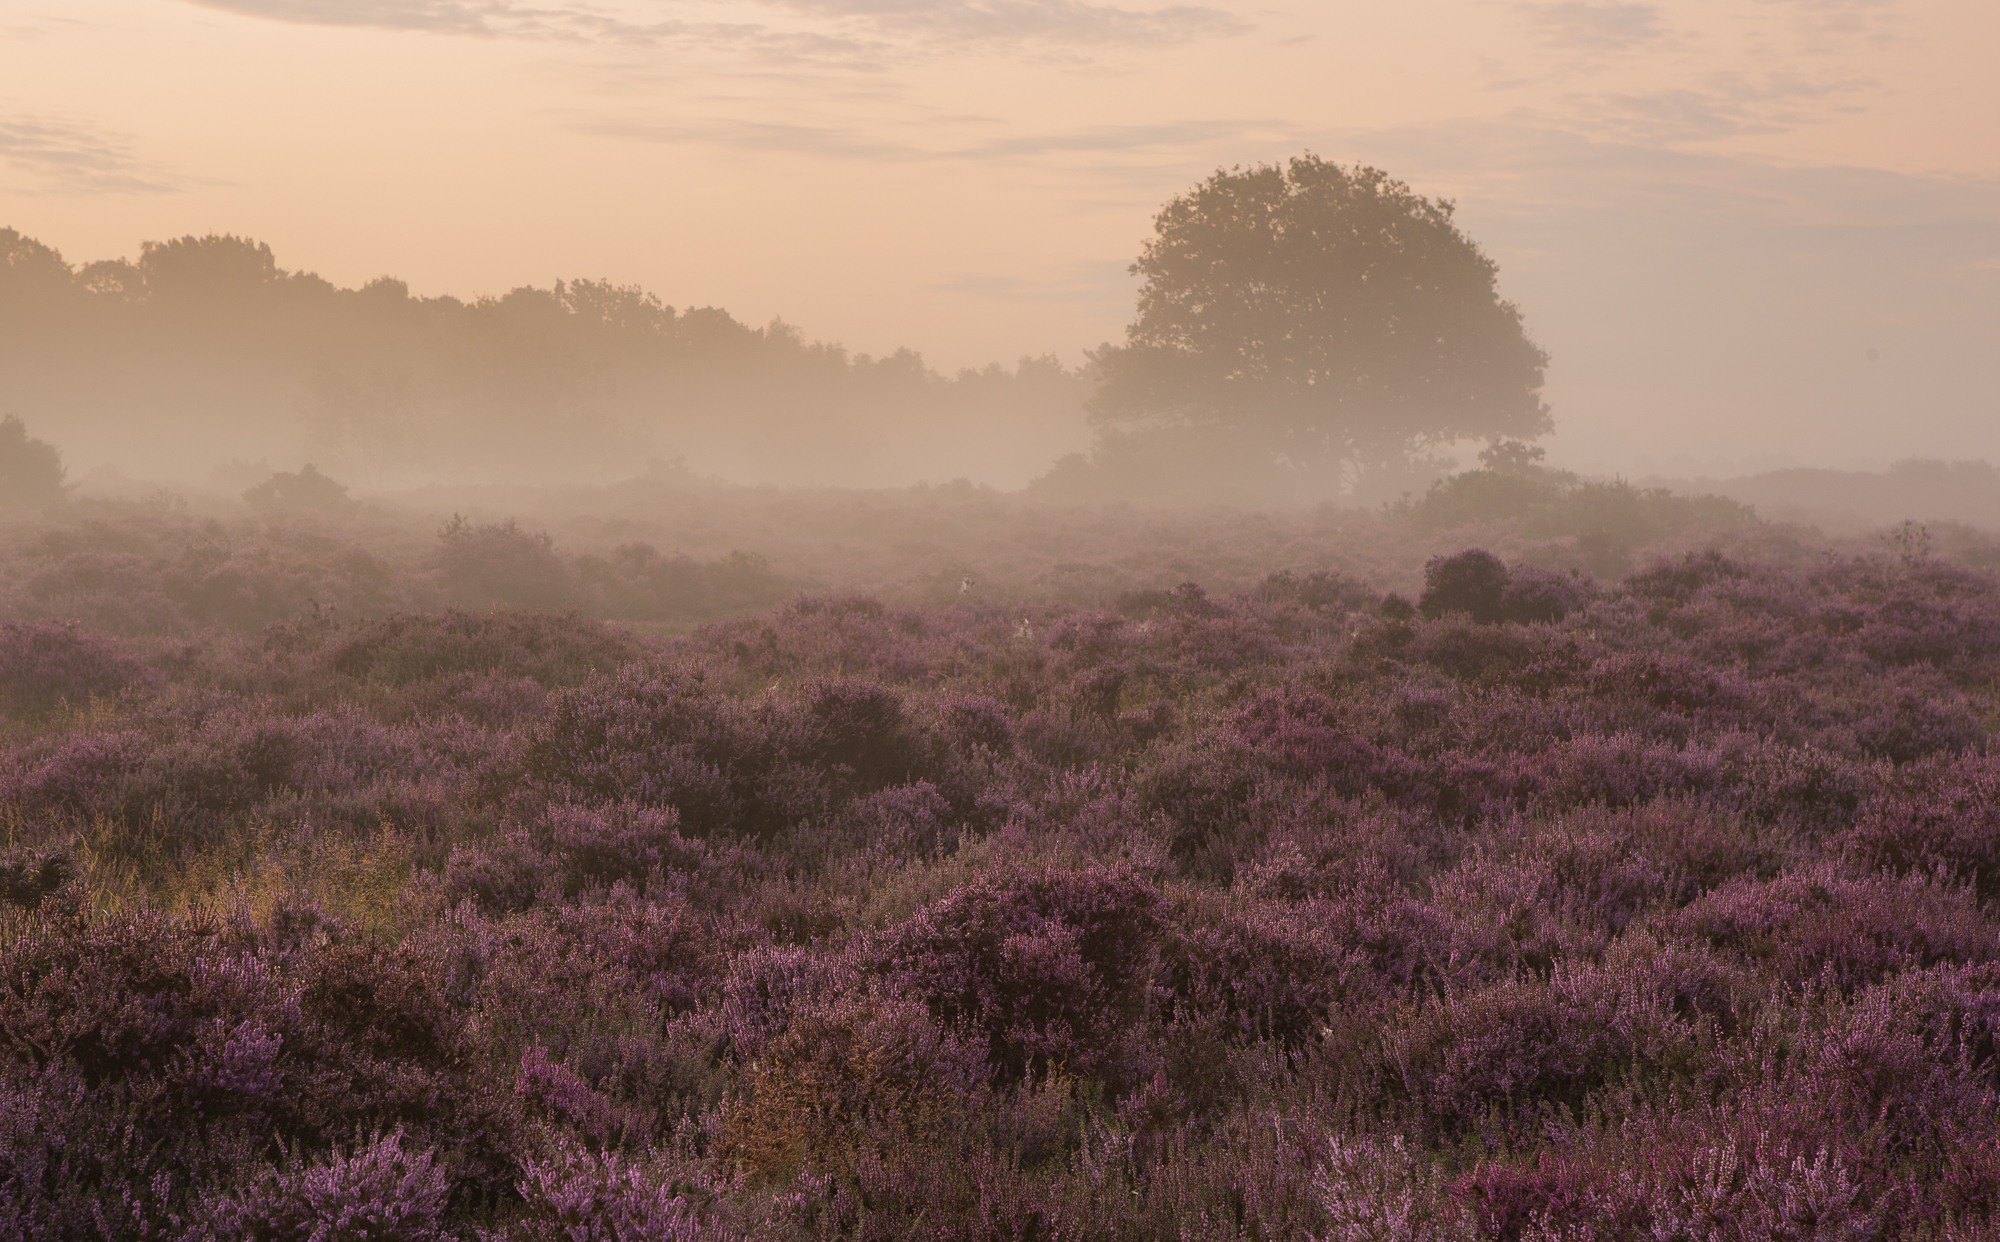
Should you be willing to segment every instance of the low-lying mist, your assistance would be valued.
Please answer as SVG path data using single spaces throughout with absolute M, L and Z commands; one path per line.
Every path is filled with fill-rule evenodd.
M 827 531 L 852 530 L 853 513 L 893 513 L 913 528 L 861 578 L 875 588 L 917 573 L 956 583 L 985 554 L 928 526 L 936 506 L 996 505 L 1004 493 L 1055 506 L 1125 503 L 1152 510 L 1215 505 L 1307 515 L 1388 507 L 1421 526 L 1511 521 L 1529 540 L 1570 539 L 1569 561 L 1605 573 L 1622 566 L 1631 551 L 1690 526 L 1672 507 L 1749 505 L 1762 516 L 1848 536 L 1910 520 L 2000 530 L 2000 473 L 1985 462 L 1904 461 L 1881 473 L 1791 469 L 1732 479 L 1598 480 L 1543 467 L 1541 450 L 1521 448 L 1514 465 L 1458 469 L 1480 441 L 1410 440 L 1342 477 L 1284 447 L 1256 408 L 1232 424 L 1105 422 L 1103 362 L 1131 366 L 1131 349 L 1105 349 L 1080 369 L 1046 356 L 943 376 L 908 349 L 878 359 L 815 341 L 781 320 L 755 329 L 712 307 L 673 308 L 639 287 L 585 279 L 476 299 L 416 297 L 390 276 L 351 290 L 279 265 L 268 245 L 225 235 L 144 243 L 138 257 L 73 265 L 37 240 L 0 228 L 0 406 L 28 474 L 0 477 L 0 504 L 17 513 L 59 498 L 178 504 L 217 520 L 276 514 L 352 523 L 365 507 L 431 528 L 456 513 L 563 532 L 606 554 L 636 541 L 664 556 L 795 556 L 805 580 L 830 583 Z M 1088 543 L 1085 525 L 1027 522 L 1049 545 Z
M 651 459 L 741 484 L 879 487 L 962 477 L 999 487 L 1019 487 L 1089 441 L 1082 410 L 1088 379 L 1047 357 L 942 376 L 907 349 L 879 359 L 813 341 L 782 321 L 755 329 L 712 307 L 672 308 L 640 288 L 584 279 L 473 300 L 412 297 L 404 283 L 389 277 L 344 290 L 311 273 L 281 269 L 268 246 L 235 237 L 191 237 L 143 245 L 139 258 L 70 265 L 57 252 L 12 230 L 0 230 L 0 407 L 57 436 L 72 467 L 240 491 L 242 474 L 217 464 L 266 461 L 291 470 L 302 460 L 369 490 L 443 482 L 579 482 L 631 477 Z

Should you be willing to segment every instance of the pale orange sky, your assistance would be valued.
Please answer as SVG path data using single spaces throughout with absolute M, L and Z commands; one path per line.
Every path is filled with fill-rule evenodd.
M 1068 362 L 1123 331 L 1135 286 L 1125 272 L 1161 203 L 1220 165 L 1275 160 L 1308 148 L 1332 160 L 1369 162 L 1460 205 L 1460 221 L 1500 264 L 1502 284 L 1550 354 L 1555 458 L 1606 470 L 1877 464 L 1912 454 L 2000 458 L 2000 7 L 1989 0 L 1746 0 L 1715 2 L 1106 3 L 1083 0 L 610 0 L 0 0 L 0 221 L 59 248 L 73 263 L 135 253 L 140 239 L 229 231 L 270 242 L 282 263 L 351 286 L 387 272 L 422 292 L 473 296 L 576 276 L 643 284 L 674 305 L 718 305 L 755 324 L 779 315 L 813 335 L 877 354 L 907 344 L 945 368 L 1053 351 Z

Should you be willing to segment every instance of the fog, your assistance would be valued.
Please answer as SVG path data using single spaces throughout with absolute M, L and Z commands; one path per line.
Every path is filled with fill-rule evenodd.
M 310 463 L 357 498 L 423 505 L 455 488 L 693 487 L 899 489 L 963 484 L 1058 503 L 1376 509 L 1475 467 L 1494 435 L 1427 435 L 1336 479 L 1270 471 L 1266 445 L 1200 428 L 1137 438 L 1089 419 L 1105 345 L 1124 341 L 1142 279 L 1131 271 L 1162 205 L 1217 170 L 1316 154 L 1379 167 L 1456 210 L 1547 360 L 1542 466 L 1568 478 L 1735 499 L 1769 517 L 1847 533 L 1907 519 L 1991 526 L 2000 436 L 2000 91 L 1985 62 L 2000 16 L 1968 0 L 1933 5 L 1471 4 L 1369 13 L 1241 6 L 718 4 L 663 18 L 650 3 L 296 5 L 252 0 L 93 0 L 16 6 L 0 32 L 0 408 L 61 454 L 74 499 L 149 500 L 159 489 L 226 513 L 249 490 Z
M 1364 507 L 1418 495 L 1453 471 L 1476 467 L 1477 440 L 1434 445 L 1391 468 L 1307 494 L 1275 487 L 1256 443 L 1238 436 L 1132 438 L 1092 425 L 1085 408 L 1101 382 L 1095 368 L 1047 356 L 943 374 L 910 349 L 875 358 L 816 340 L 783 320 L 752 328 L 718 307 L 674 307 L 644 288 L 605 279 L 561 280 L 488 298 L 418 297 L 392 276 L 349 289 L 282 264 L 267 244 L 223 234 L 143 243 L 136 256 L 77 263 L 12 229 L 0 233 L 0 404 L 62 457 L 73 496 L 136 500 L 163 488 L 231 511 L 248 491 L 309 464 L 355 494 L 422 504 L 544 511 L 533 490 L 634 482 L 668 488 L 904 489 L 948 482 L 1064 503 L 1223 504 L 1253 508 L 1325 502 Z M 1733 460 L 1691 440 L 1683 453 L 1639 459 L 1662 470 L 1584 469 L 1570 478 L 1630 478 L 1642 488 L 1741 500 L 1766 517 L 1846 534 L 1911 519 L 2000 529 L 2000 476 L 1986 461 L 1907 457 L 1863 469 L 1813 468 L 1750 452 Z M 1604 454 L 1558 412 L 1550 461 L 1603 461 Z
M 31 414 L 36 429 L 54 433 L 74 473 L 113 488 L 119 476 L 234 492 L 306 460 L 353 485 L 378 492 L 434 483 L 607 481 L 653 470 L 758 485 L 880 487 L 954 478 L 1019 489 L 1057 457 L 1087 444 L 1081 408 L 1087 378 L 1047 357 L 941 375 L 908 350 L 877 359 L 813 341 L 782 321 L 751 328 L 716 307 L 670 307 L 645 290 L 601 280 L 559 281 L 484 299 L 416 298 L 394 277 L 344 290 L 308 272 L 286 270 L 264 243 L 213 234 L 146 244 L 137 257 L 71 265 L 53 249 L 11 230 L 0 232 L 1 406 Z

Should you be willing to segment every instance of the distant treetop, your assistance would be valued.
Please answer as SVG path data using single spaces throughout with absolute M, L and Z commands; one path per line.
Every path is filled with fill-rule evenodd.
M 1453 224 L 1453 202 L 1430 199 L 1373 167 L 1344 168 L 1307 153 L 1286 163 L 1220 171 L 1163 207 L 1133 273 L 1146 278 L 1126 341 L 1094 354 L 1104 380 L 1091 408 L 1105 429 L 1213 428 L 1255 445 L 1302 476 L 1345 481 L 1404 463 L 1412 454 L 1461 438 L 1535 437 L 1552 429 L 1540 392 L 1548 356 L 1528 338 L 1518 309 L 1497 294 L 1497 266 Z

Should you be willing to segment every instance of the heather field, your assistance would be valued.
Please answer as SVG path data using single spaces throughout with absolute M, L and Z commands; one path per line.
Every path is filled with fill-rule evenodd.
M 2000 542 L 1968 530 L 1899 529 L 1838 544 L 1725 503 L 1595 484 L 1555 493 L 1479 471 L 1387 510 L 1252 514 L 1042 506 L 967 486 L 880 493 L 778 493 L 658 484 L 543 499 L 535 522 L 507 520 L 508 497 L 438 494 L 314 515 L 97 501 L 0 529 L 0 1237 L 136 1239 L 1340 1239 L 1938 1239 L 2000 1236 L 2000 658 Z

